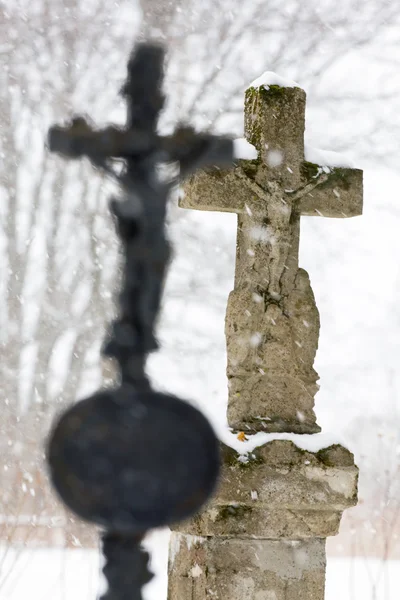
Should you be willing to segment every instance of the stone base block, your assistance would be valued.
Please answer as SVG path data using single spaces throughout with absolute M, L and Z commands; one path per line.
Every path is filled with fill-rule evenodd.
M 293 540 L 262 540 L 234 538 L 204 538 L 172 532 L 170 545 L 168 599 L 174 600 L 323 600 L 325 583 L 325 539 Z
M 274 440 L 256 449 L 244 457 L 231 448 L 223 446 L 221 475 L 217 493 L 202 513 L 191 520 L 177 525 L 173 530 L 197 536 L 235 536 L 265 539 L 290 539 L 323 538 L 337 534 L 343 510 L 357 504 L 357 490 L 358 470 L 354 463 L 353 455 L 345 448 L 335 445 L 315 453 L 304 451 L 288 440 Z

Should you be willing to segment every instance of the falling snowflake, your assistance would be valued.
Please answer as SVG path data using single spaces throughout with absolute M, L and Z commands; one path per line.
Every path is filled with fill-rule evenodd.
M 279 150 L 269 150 L 267 153 L 266 162 L 269 166 L 274 168 L 279 166 L 282 164 L 283 160 L 283 152 Z

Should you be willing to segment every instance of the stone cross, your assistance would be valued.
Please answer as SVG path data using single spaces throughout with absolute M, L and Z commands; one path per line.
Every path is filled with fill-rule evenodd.
M 238 216 L 237 253 L 234 290 L 230 295 L 226 319 L 229 391 L 228 420 L 233 430 L 252 433 L 257 431 L 311 433 L 319 431 L 313 410 L 317 376 L 313 366 L 318 341 L 319 317 L 307 273 L 298 267 L 300 215 L 346 217 L 362 214 L 362 171 L 340 168 L 327 169 L 304 160 L 305 93 L 297 87 L 251 86 L 246 92 L 245 121 L 246 139 L 257 148 L 257 160 L 242 161 L 231 171 L 213 169 L 196 174 L 187 182 L 181 207 L 236 212 Z M 190 521 L 175 527 L 170 542 L 168 599 L 173 600 L 323 600 L 325 585 L 325 538 L 337 534 L 343 510 L 357 503 L 357 471 L 352 454 L 340 445 L 317 446 L 318 436 L 297 436 L 290 439 L 274 439 L 243 455 L 222 444 L 222 465 L 219 489 L 204 511 Z
M 362 211 L 362 170 L 346 168 L 325 168 L 304 160 L 305 93 L 300 87 L 258 86 L 247 89 L 245 99 L 245 137 L 257 150 L 257 160 L 239 160 L 236 168 L 229 171 L 214 169 L 195 174 L 186 184 L 182 207 L 203 210 L 234 212 L 238 214 L 235 284 L 229 298 L 226 320 L 227 354 L 227 373 L 229 384 L 228 421 L 233 430 L 248 432 L 264 431 L 310 433 L 319 432 L 313 409 L 318 377 L 313 367 L 319 337 L 319 316 L 307 273 L 298 267 L 300 215 L 344 218 L 360 215 Z

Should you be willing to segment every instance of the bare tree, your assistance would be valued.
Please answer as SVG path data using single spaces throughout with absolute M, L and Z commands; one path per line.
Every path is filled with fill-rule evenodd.
M 139 29 L 138 12 L 130 1 L 122 1 L 115 7 L 105 0 L 4 0 L 0 5 L 0 30 L 6 43 L 0 47 L 1 78 L 0 97 L 1 138 L 0 143 L 0 300 L 1 374 L 0 403 L 2 408 L 0 449 L 10 462 L 18 463 L 24 474 L 34 469 L 54 409 L 97 386 L 103 376 L 99 353 L 105 325 L 112 313 L 112 297 L 118 269 L 118 251 L 106 210 L 107 182 L 80 164 L 67 164 L 47 154 L 43 144 L 49 124 L 83 111 L 99 122 L 123 119 L 123 111 L 114 92 L 125 75 L 125 61 L 134 36 L 164 38 L 169 48 L 166 88 L 169 99 L 162 126 L 168 129 L 179 120 L 240 135 L 242 124 L 242 92 L 249 82 L 267 68 L 281 73 L 308 87 L 310 111 L 321 121 L 328 115 L 338 126 L 326 133 L 328 143 L 339 150 L 352 145 L 361 156 L 385 156 L 389 162 L 395 158 L 382 132 L 399 129 L 399 117 L 391 100 L 398 92 L 389 47 L 395 47 L 399 37 L 399 9 L 395 2 L 350 0 L 342 6 L 332 0 L 315 3 L 274 0 L 167 1 L 143 1 L 144 22 Z M 208 248 L 201 250 L 196 226 L 172 209 L 173 235 L 180 236 L 186 231 L 187 256 L 204 262 L 215 283 L 217 307 L 224 303 L 234 254 L 229 241 L 210 239 Z M 360 52 L 380 67 L 373 71 L 373 84 L 353 90 L 342 66 L 347 62 L 356 65 Z M 196 360 L 213 351 L 214 338 L 196 331 L 196 343 L 188 337 L 175 343 L 177 361 L 185 352 Z M 204 280 L 188 269 L 184 286 L 178 294 L 170 286 L 169 301 L 195 289 L 200 296 L 206 289 Z M 358 110 L 370 111 L 372 119 L 356 122 L 351 116 Z M 171 338 L 176 321 L 167 319 L 162 339 Z M 215 247 L 221 248 L 220 271 L 213 268 Z M 15 441 L 26 449 L 16 454 Z M 0 514 L 10 509 L 3 504 L 0 500 Z M 376 110 L 384 100 L 387 111 Z M 341 133 L 350 124 L 350 135 Z
M 168 0 L 164 2 L 160 2 L 160 0 L 142 0 L 141 5 L 142 20 L 139 37 L 146 39 L 151 39 L 155 40 L 168 41 L 168 37 L 174 27 L 174 21 L 176 16 L 181 10 L 182 0 Z
M 2 382 L 0 400 L 2 409 L 0 446 L 5 465 L 29 476 L 36 475 L 43 451 L 43 438 L 55 409 L 67 401 L 74 401 L 80 392 L 96 386 L 102 378 L 99 350 L 105 322 L 110 317 L 112 292 L 118 265 L 112 226 L 107 216 L 105 200 L 110 189 L 103 178 L 93 175 L 86 165 L 68 164 L 49 155 L 44 145 L 48 128 L 51 124 L 69 117 L 79 110 L 90 110 L 93 117 L 103 120 L 118 103 L 115 91 L 125 74 L 125 58 L 131 44 L 131 33 L 137 23 L 136 11 L 116 20 L 108 12 L 109 3 L 104 0 L 81 3 L 76 0 L 31 3 L 23 0 L 17 3 L 9 2 L 0 6 L 0 24 L 8 45 L 0 56 L 2 79 L 0 95 L 1 147 L 0 183 L 1 187 L 0 270 L 1 291 L 0 304 L 1 367 Z M 18 485 L 11 499 L 1 496 L 0 514 L 13 514 L 23 491 Z M 34 486 L 40 496 L 41 484 L 36 478 Z
M 224 131 L 241 133 L 242 104 L 243 92 L 247 85 L 264 70 L 272 70 L 295 80 L 308 91 L 308 109 L 320 125 L 328 117 L 338 123 L 336 129 L 323 132 L 325 143 L 339 150 L 351 148 L 360 156 L 385 157 L 388 162 L 396 160 L 393 127 L 397 132 L 400 124 L 394 101 L 399 92 L 395 61 L 391 60 L 400 37 L 400 8 L 393 3 L 379 0 L 366 4 L 357 0 L 352 0 L 339 4 L 333 0 L 304 3 L 296 0 L 283 3 L 278 0 L 253 0 L 245 3 L 238 0 L 222 0 L 216 4 L 198 3 L 193 0 L 182 5 L 166 35 L 171 44 L 170 86 L 174 93 L 172 116 Z M 361 77 L 359 71 L 368 67 L 368 80 Z M 320 132 L 311 130 L 311 137 L 315 140 Z M 360 111 L 363 118 L 353 119 Z

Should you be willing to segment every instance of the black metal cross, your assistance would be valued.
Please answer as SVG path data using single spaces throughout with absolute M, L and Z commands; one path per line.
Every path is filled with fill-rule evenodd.
M 124 282 L 120 297 L 120 312 L 113 324 L 103 352 L 116 359 L 120 370 L 120 385 L 113 390 L 102 390 L 68 409 L 56 423 L 49 440 L 47 455 L 53 484 L 63 501 L 81 518 L 96 523 L 104 529 L 103 550 L 107 560 L 104 570 L 109 588 L 102 600 L 141 600 L 141 586 L 152 578 L 147 568 L 148 556 L 139 546 L 147 529 L 166 525 L 187 518 L 199 510 L 214 489 L 219 467 L 217 439 L 210 425 L 203 415 L 189 404 L 175 397 L 153 391 L 145 372 L 146 356 L 157 348 L 154 327 L 160 306 L 163 284 L 170 254 L 165 232 L 165 215 L 168 196 L 178 177 L 164 181 L 158 175 L 159 163 L 178 163 L 181 177 L 208 165 L 231 166 L 233 162 L 233 144 L 231 140 L 206 134 L 197 134 L 190 128 L 179 127 L 172 136 L 157 135 L 157 121 L 164 102 L 161 88 L 163 73 L 164 51 L 160 46 L 142 44 L 137 47 L 128 64 L 128 77 L 122 91 L 128 106 L 127 127 L 95 130 L 82 118 L 77 118 L 67 127 L 52 127 L 49 133 L 49 149 L 71 158 L 88 157 L 93 164 L 114 175 L 121 182 L 124 199 L 110 203 L 125 254 Z M 122 171 L 115 170 L 114 161 L 123 161 Z

